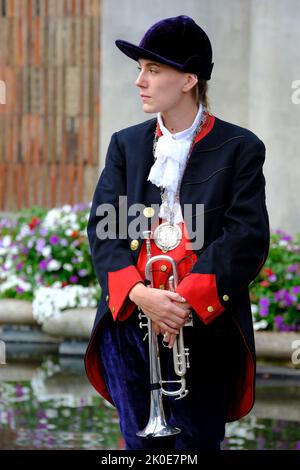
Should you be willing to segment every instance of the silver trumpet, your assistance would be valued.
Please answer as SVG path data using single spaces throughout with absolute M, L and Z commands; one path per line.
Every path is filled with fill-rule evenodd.
M 147 323 L 140 322 L 140 327 L 147 326 L 148 330 L 149 350 L 150 380 L 150 414 L 148 423 L 144 429 L 137 432 L 137 436 L 142 437 L 162 437 L 175 435 L 181 432 L 179 428 L 168 425 L 166 421 L 162 400 L 162 395 L 177 397 L 176 399 L 180 399 L 186 396 L 188 392 L 185 379 L 186 369 L 190 367 L 189 358 L 189 349 L 184 347 L 183 331 L 182 327 L 176 338 L 173 348 L 174 373 L 180 378 L 177 380 L 162 380 L 161 373 L 158 339 L 154 331 L 152 320 L 142 313 L 138 315 L 140 319 L 147 319 Z M 153 287 L 153 275 L 151 265 L 157 261 L 166 261 L 171 263 L 172 269 L 172 274 L 169 279 L 169 287 L 172 292 L 176 289 L 178 282 L 178 278 L 176 264 L 172 257 L 165 255 L 160 255 L 151 257 L 151 245 L 150 241 L 152 233 L 151 231 L 144 231 L 143 235 L 146 240 L 147 256 L 147 261 L 145 271 L 146 283 L 147 287 Z M 163 385 L 178 383 L 179 385 L 178 389 L 170 391 L 163 387 Z M 184 326 L 192 326 L 192 318 L 190 314 L 189 322 Z

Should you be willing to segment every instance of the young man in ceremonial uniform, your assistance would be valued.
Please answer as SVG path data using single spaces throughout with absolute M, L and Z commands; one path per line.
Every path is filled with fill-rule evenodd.
M 88 224 L 88 233 L 93 263 L 102 291 L 93 330 L 85 358 L 86 371 L 90 381 L 99 393 L 118 408 L 120 425 L 126 449 L 202 450 L 219 449 L 224 436 L 226 422 L 238 419 L 250 412 L 254 402 L 255 354 L 253 329 L 248 287 L 263 266 L 269 250 L 269 226 L 265 200 L 265 181 L 262 170 L 265 157 L 265 147 L 261 140 L 249 130 L 221 120 L 208 111 L 206 91 L 213 67 L 211 43 L 207 35 L 191 18 L 184 15 L 159 21 L 147 31 L 138 46 L 122 40 L 116 40 L 117 48 L 138 63 L 139 73 L 136 81 L 146 113 L 155 113 L 156 117 L 112 134 L 104 168 L 96 188 Z M 160 438 L 153 433 L 145 437 L 141 431 L 146 427 L 153 409 L 153 389 L 160 389 L 161 383 L 150 384 L 149 346 L 138 315 L 142 312 L 149 321 L 160 344 L 160 358 L 163 380 L 175 380 L 173 347 L 182 331 L 185 346 L 189 351 L 184 397 L 162 396 L 163 411 L 168 426 L 182 430 Z M 134 237 L 130 231 L 120 236 L 120 212 L 127 214 L 127 229 L 134 220 L 134 204 L 143 206 L 143 229 Z M 178 283 L 173 292 L 169 282 L 172 271 L 171 262 L 161 259 L 151 265 L 151 284 L 145 281 L 146 262 L 155 255 L 168 255 L 175 261 Z M 103 226 L 105 216 L 102 208 L 113 207 L 117 222 L 109 228 L 105 238 Z M 190 235 L 194 230 L 194 244 Z M 145 228 L 149 230 L 145 241 Z

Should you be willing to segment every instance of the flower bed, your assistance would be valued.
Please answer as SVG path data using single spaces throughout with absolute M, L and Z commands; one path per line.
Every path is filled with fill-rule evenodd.
M 263 268 L 250 286 L 250 295 L 255 329 L 263 329 L 277 331 L 300 331 L 300 233 L 295 238 L 281 230 L 277 230 L 276 232 L 271 234 L 269 256 Z
M 15 219 L 1 218 L 0 223 L 0 298 L 14 298 L 33 301 L 33 316 L 40 323 L 54 315 L 58 315 L 66 309 L 78 307 L 90 307 L 95 308 L 100 296 L 100 289 L 92 266 L 86 230 L 90 204 L 79 204 L 72 206 L 68 205 L 48 211 L 37 207 L 22 211 Z M 269 255 L 265 265 L 257 277 L 250 285 L 250 294 L 255 330 L 261 329 L 277 331 L 300 331 L 300 233 L 295 237 L 279 230 L 271 234 Z
M 47 211 L 37 207 L 29 211 L 24 209 L 15 219 L 3 218 L 0 222 L 0 298 L 12 298 L 33 301 L 33 315 L 40 324 L 47 318 L 68 308 L 79 307 L 96 307 L 100 294 L 100 288 L 97 282 L 91 262 L 87 237 L 86 228 L 90 205 L 82 204 L 72 206 L 67 205 Z

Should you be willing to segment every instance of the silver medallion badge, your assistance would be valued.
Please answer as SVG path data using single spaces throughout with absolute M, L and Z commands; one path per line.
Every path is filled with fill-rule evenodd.
M 177 224 L 171 224 L 168 222 L 164 222 L 158 226 L 154 231 L 153 236 L 154 241 L 158 248 L 165 252 L 169 251 L 177 247 L 180 243 L 182 238 L 182 234 L 181 229 Z

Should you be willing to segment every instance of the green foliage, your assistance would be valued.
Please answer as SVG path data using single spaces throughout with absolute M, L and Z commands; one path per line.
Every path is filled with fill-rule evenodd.
M 270 247 L 268 258 L 262 270 L 250 286 L 250 296 L 255 320 L 261 324 L 261 327 L 269 330 L 288 331 L 296 331 L 300 330 L 300 233 L 293 237 L 280 230 L 271 234 Z

